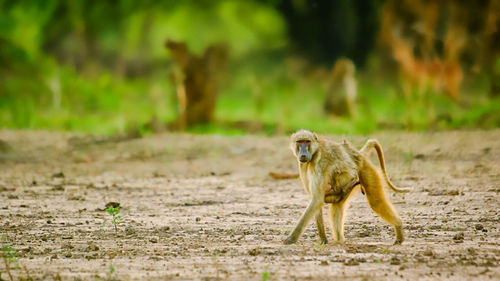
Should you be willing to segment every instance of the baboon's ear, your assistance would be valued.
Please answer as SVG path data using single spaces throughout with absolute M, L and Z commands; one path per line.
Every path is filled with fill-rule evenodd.
M 313 133 L 314 140 L 317 141 L 318 141 L 318 137 L 316 133 Z

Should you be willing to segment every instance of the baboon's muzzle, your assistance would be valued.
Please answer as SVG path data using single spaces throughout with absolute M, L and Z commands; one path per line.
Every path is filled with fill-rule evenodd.
M 300 144 L 300 149 L 298 154 L 298 158 L 300 162 L 304 163 L 310 161 L 310 154 L 308 150 L 307 149 L 307 144 Z

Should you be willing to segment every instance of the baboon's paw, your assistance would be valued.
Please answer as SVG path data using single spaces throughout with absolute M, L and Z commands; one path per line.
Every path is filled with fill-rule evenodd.
M 288 237 L 282 242 L 286 245 L 294 244 L 296 242 L 296 238 L 295 240 L 294 238 L 289 236 L 290 237 Z

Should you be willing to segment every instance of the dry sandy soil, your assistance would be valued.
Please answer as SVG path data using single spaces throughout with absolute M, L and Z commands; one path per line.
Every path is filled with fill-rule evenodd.
M 296 245 L 284 245 L 282 241 L 293 227 L 308 203 L 298 179 L 274 180 L 267 174 L 271 171 L 295 172 L 296 164 L 288 149 L 286 137 L 232 137 L 165 134 L 130 140 L 121 140 L 37 131 L 0 131 L 0 230 L 4 241 L 16 249 L 20 267 L 11 271 L 16 279 L 29 276 L 36 280 L 226 280 L 436 280 L 500 280 L 500 203 L 500 130 L 491 131 L 422 133 L 390 133 L 373 135 L 384 147 L 389 175 L 398 187 L 414 187 L 414 192 L 405 195 L 389 193 L 405 224 L 406 240 L 403 245 L 392 245 L 394 231 L 371 211 L 363 194 L 357 194 L 352 202 L 346 222 L 346 245 L 320 245 L 312 223 Z M 104 205 L 109 201 L 120 202 L 123 219 L 116 232 Z M 359 148 L 367 137 L 355 136 L 349 139 Z M 1 279 L 9 279 L 1 260 Z M 114 264 L 115 272 L 109 275 L 109 264 Z

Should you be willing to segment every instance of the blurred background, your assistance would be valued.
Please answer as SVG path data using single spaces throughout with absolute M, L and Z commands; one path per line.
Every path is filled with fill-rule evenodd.
M 436 130 L 466 128 L 500 128 L 500 1 L 467 0 L 432 1 L 420 0 L 379 1 L 343 0 L 252 0 L 239 1 L 221 0 L 152 1 L 42 0 L 0 1 L 0 128 L 54 129 L 84 133 L 135 136 L 166 131 L 185 131 L 197 133 L 240 134 L 252 133 L 271 135 L 288 133 L 301 127 L 329 134 L 365 134 L 380 130 Z

